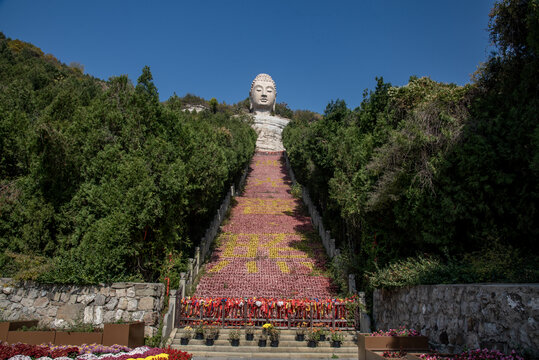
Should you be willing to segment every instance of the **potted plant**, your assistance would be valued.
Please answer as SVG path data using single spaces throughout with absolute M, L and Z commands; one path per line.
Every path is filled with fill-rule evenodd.
M 318 330 L 319 334 L 319 340 L 322 341 L 326 341 L 326 336 L 328 333 L 327 329 L 323 328 L 322 328 Z
M 252 324 L 248 324 L 245 329 L 245 336 L 247 341 L 251 341 L 254 339 L 254 335 L 255 329 L 253 325 Z
M 195 326 L 194 330 L 195 334 L 195 339 L 200 340 L 204 338 L 204 326 L 202 323 L 199 323 Z
M 187 326 L 183 328 L 180 340 L 182 346 L 183 345 L 187 345 L 192 336 L 193 332 L 193 329 L 189 326 Z
M 233 329 L 229 332 L 229 336 L 228 336 L 232 346 L 239 346 L 240 334 L 240 333 L 239 329 Z
M 316 347 L 318 342 L 320 338 L 319 329 L 313 328 L 307 332 L 308 347 Z
M 262 331 L 265 335 L 269 335 L 270 331 L 275 327 L 270 323 L 265 323 L 262 327 Z
M 280 335 L 280 331 L 277 329 L 273 327 L 269 330 L 270 346 L 273 347 L 278 347 Z
M 206 340 L 206 345 L 211 347 L 214 343 L 214 339 L 215 341 L 218 337 L 219 333 L 219 328 L 215 326 L 211 325 L 209 325 L 204 328 L 204 333 Z
M 259 337 L 258 344 L 259 347 L 266 347 L 267 341 L 267 335 L 265 333 L 261 333 Z
M 337 348 L 339 348 L 344 338 L 344 336 L 341 331 L 332 330 L 331 333 L 330 340 L 331 338 L 331 346 Z
M 305 339 L 305 335 L 307 323 L 303 322 L 296 330 L 296 341 L 304 341 Z

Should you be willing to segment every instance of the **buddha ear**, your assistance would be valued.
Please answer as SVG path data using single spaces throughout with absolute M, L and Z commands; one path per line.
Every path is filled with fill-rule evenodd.
M 275 109 L 276 101 L 274 101 L 273 106 L 273 111 L 275 114 Z
M 253 110 L 253 103 L 251 99 L 250 100 L 249 111 L 252 112 Z

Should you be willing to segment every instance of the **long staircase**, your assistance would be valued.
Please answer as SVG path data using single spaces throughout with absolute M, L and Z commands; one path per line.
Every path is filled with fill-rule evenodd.
M 335 289 L 329 277 L 325 275 L 327 259 L 324 248 L 312 226 L 310 218 L 306 213 L 301 200 L 292 196 L 291 182 L 287 172 L 282 152 L 269 153 L 257 152 L 251 162 L 245 188 L 241 196 L 236 197 L 228 220 L 223 224 L 211 257 L 205 266 L 206 274 L 201 277 L 193 298 L 178 300 L 176 311 L 176 327 L 195 325 L 200 322 L 219 323 L 225 326 L 243 327 L 248 319 L 251 324 L 259 327 L 267 321 L 281 329 L 281 337 L 278 347 L 259 347 L 257 340 L 247 341 L 243 332 L 239 347 L 233 347 L 228 339 L 229 328 L 222 328 L 219 337 L 212 346 L 206 346 L 204 340 L 191 339 L 187 345 L 180 345 L 181 328 L 176 331 L 171 346 L 193 354 L 197 358 L 357 358 L 357 345 L 354 341 L 356 334 L 346 321 L 342 311 L 346 305 L 335 300 Z M 319 342 L 316 348 L 308 347 L 306 341 L 296 341 L 294 327 L 307 319 L 311 328 L 316 320 L 320 326 L 340 329 L 346 336 L 340 348 L 331 347 L 329 341 Z M 294 311 L 288 306 L 294 303 Z M 304 305 L 295 307 L 296 302 Z M 324 309 L 319 305 L 324 301 Z

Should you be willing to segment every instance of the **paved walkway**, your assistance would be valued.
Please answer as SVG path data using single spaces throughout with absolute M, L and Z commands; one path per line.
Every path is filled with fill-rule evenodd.
M 198 297 L 251 297 L 274 298 L 329 298 L 335 296 L 334 289 L 328 277 L 323 275 L 326 260 L 324 248 L 315 234 L 309 219 L 302 209 L 301 200 L 291 196 L 291 183 L 284 164 L 283 153 L 256 153 L 252 160 L 246 185 L 243 195 L 235 198 L 237 202 L 232 208 L 230 218 L 223 226 L 210 262 L 206 267 L 206 273 L 200 281 L 195 294 Z

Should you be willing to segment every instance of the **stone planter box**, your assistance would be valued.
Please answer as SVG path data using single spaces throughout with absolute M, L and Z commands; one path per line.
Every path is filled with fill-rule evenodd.
M 103 345 L 110 346 L 115 344 L 122 345 L 132 348 L 138 347 L 144 345 L 144 322 L 134 322 L 136 323 L 114 324 L 104 324 L 103 337 Z
M 24 321 L 12 321 L 0 322 L 0 342 L 2 341 L 7 342 L 8 336 L 8 332 L 10 331 L 14 331 L 18 330 L 24 326 L 28 327 L 37 326 L 38 322 L 38 320 L 28 320 Z
M 71 332 L 57 331 L 56 336 L 54 342 L 55 345 L 74 345 L 91 344 L 95 343 L 97 344 L 101 344 L 103 339 L 103 332 Z
M 424 352 L 428 351 L 428 338 L 425 336 L 370 336 L 367 334 L 358 334 L 358 348 L 359 360 L 375 360 L 371 357 L 367 358 L 367 355 L 374 356 L 370 353 L 377 351 L 397 351 L 402 350 L 408 352 Z M 366 353 L 370 350 L 369 354 Z
M 45 343 L 54 343 L 56 331 L 52 330 L 53 331 L 9 331 L 7 341 L 10 344 L 14 344 L 19 342 L 31 345 L 39 345 Z

